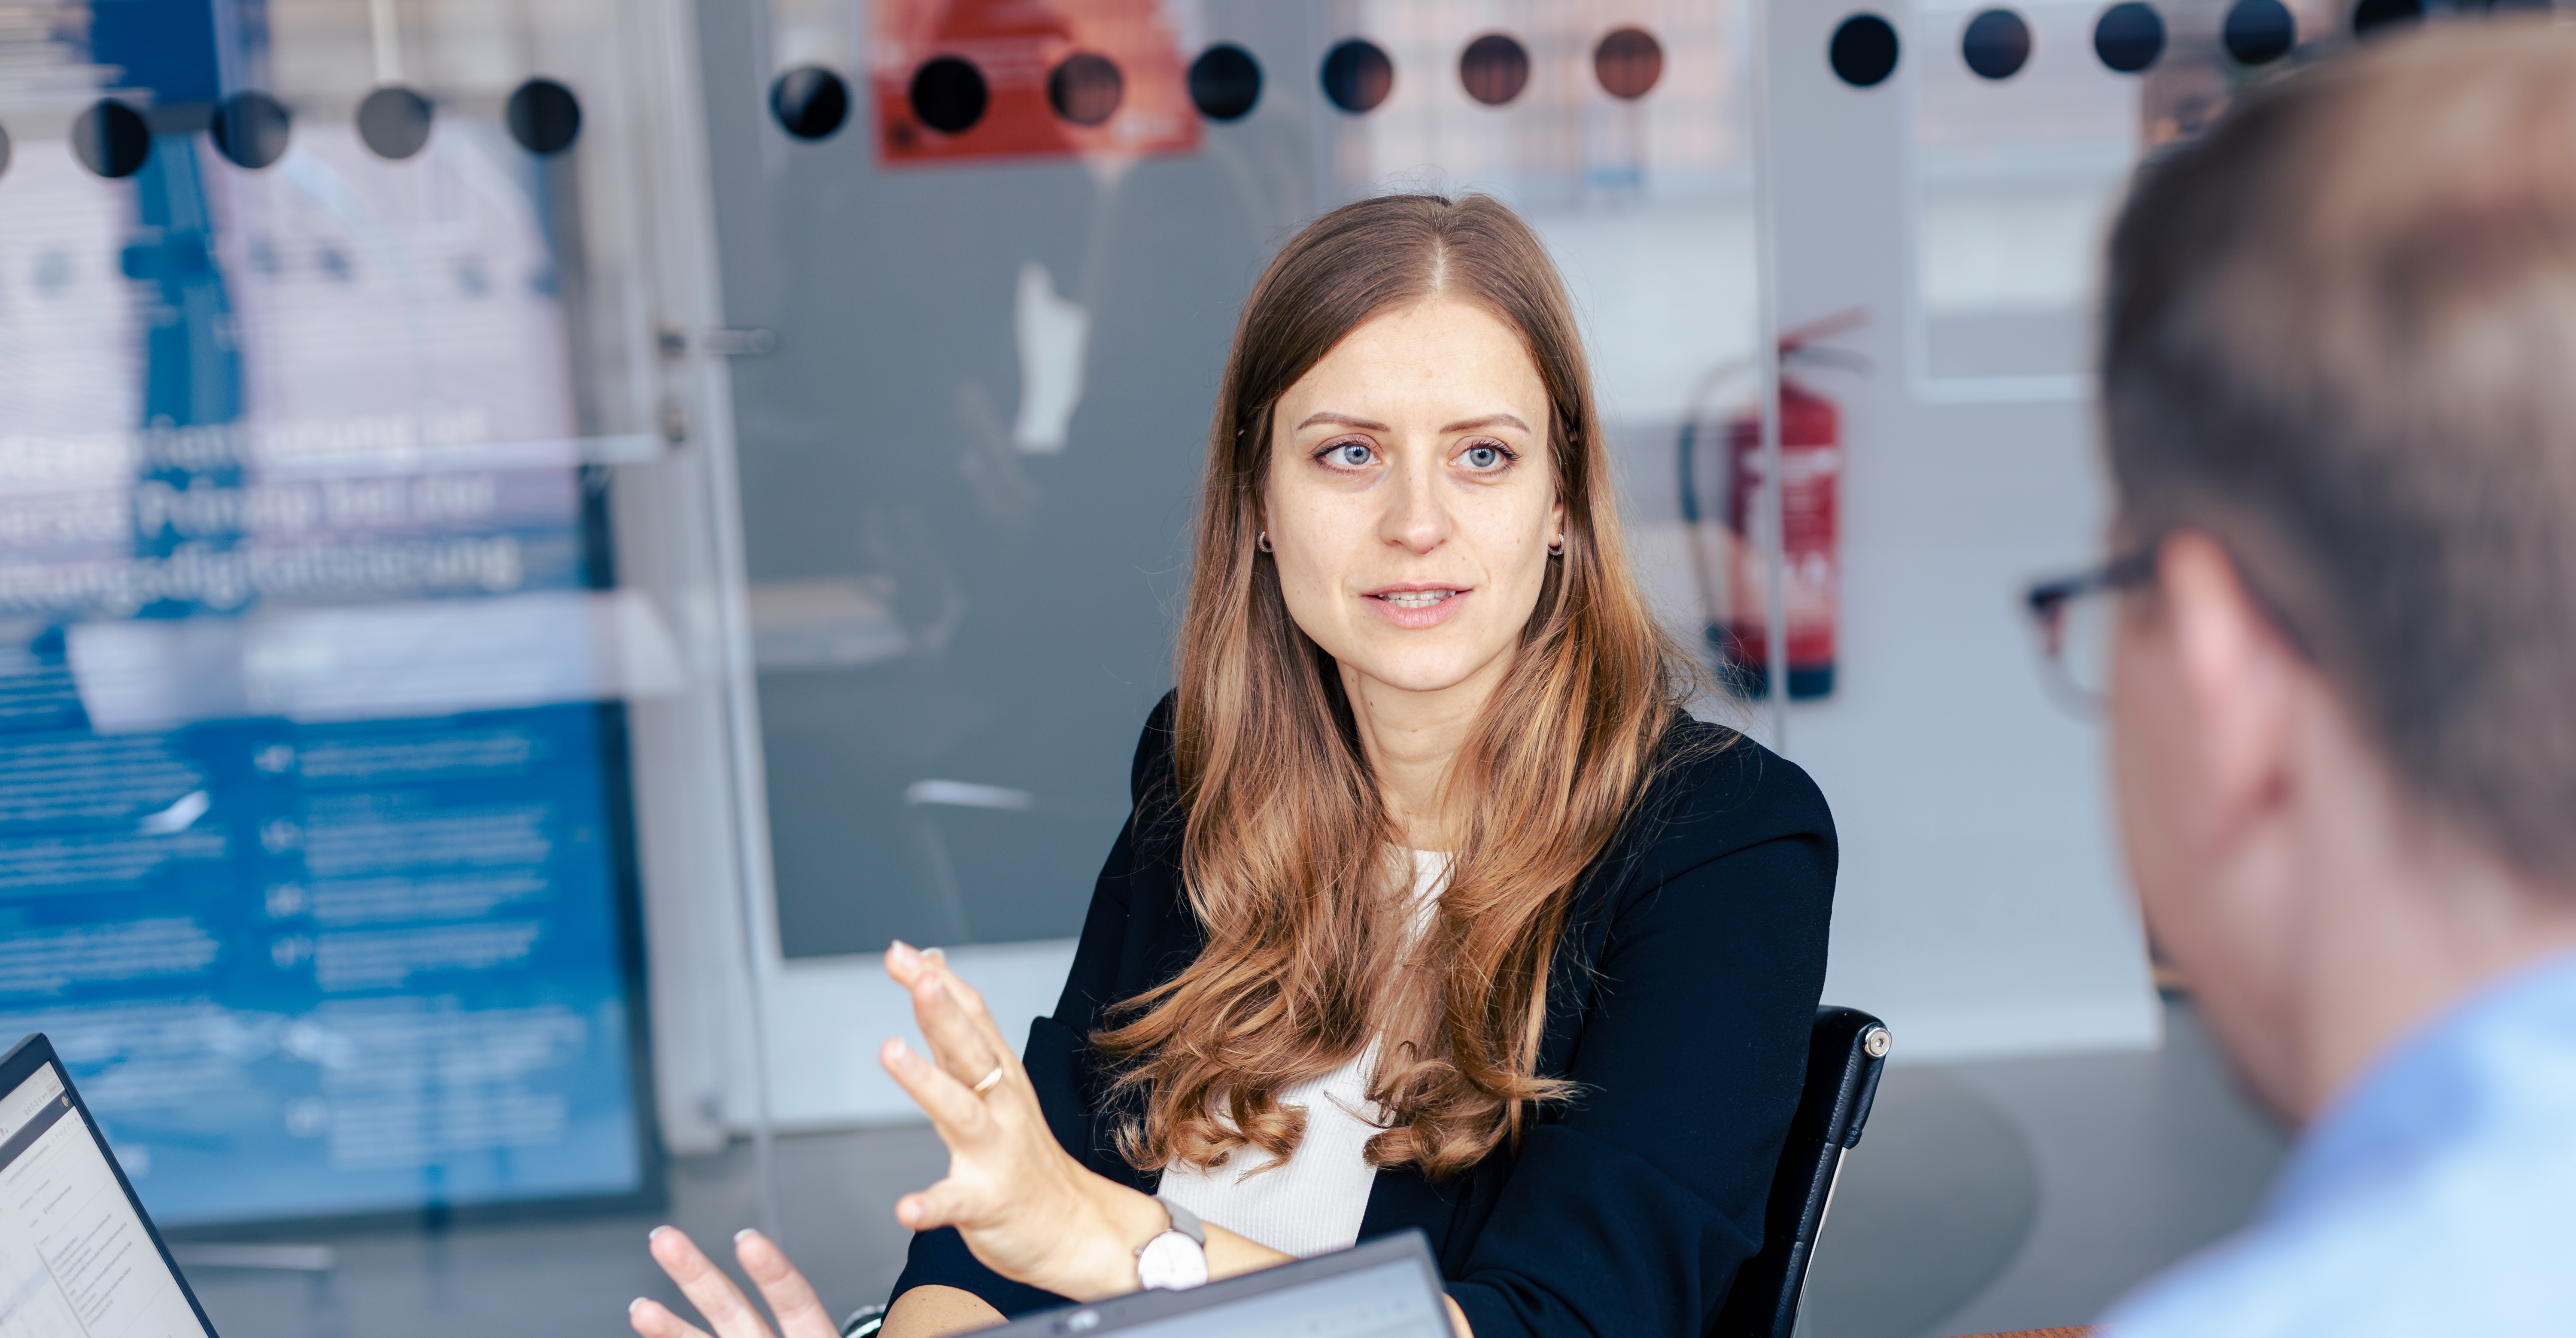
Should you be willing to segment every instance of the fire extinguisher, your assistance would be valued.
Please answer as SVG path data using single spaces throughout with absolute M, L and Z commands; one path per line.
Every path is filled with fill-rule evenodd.
M 1830 695 L 1835 684 L 1839 595 L 1839 488 L 1844 461 L 1838 405 L 1791 371 L 1822 365 L 1864 370 L 1867 363 L 1849 351 L 1820 346 L 1818 340 L 1856 328 L 1867 315 L 1854 310 L 1782 334 L 1779 345 L 1782 372 L 1779 389 L 1781 589 L 1786 628 L 1789 699 L 1810 700 Z M 1771 567 L 1768 547 L 1756 532 L 1770 502 L 1759 403 L 1740 407 L 1727 424 L 1724 518 L 1713 563 L 1702 553 L 1707 639 L 1729 686 L 1745 697 L 1769 696 Z M 1695 474 L 1695 429 L 1686 426 L 1682 443 L 1683 513 L 1695 532 L 1701 528 Z

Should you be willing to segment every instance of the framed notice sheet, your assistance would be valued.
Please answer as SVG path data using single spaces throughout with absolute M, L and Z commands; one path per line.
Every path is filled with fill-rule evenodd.
M 0 1048 L 31 1030 L 49 1033 L 153 1217 L 170 1227 L 652 1198 L 659 1186 L 645 1055 L 621 697 L 656 643 L 650 611 L 614 588 L 599 461 L 622 448 L 583 427 L 575 280 L 561 242 L 568 176 L 512 139 L 498 116 L 448 115 L 408 157 L 388 158 L 343 116 L 300 118 L 276 160 L 246 169 L 183 114 L 156 110 L 141 166 L 111 177 L 29 115 L 0 185 L 0 620 Z M 12 58 L 53 60 L 72 83 L 92 54 L 50 37 Z

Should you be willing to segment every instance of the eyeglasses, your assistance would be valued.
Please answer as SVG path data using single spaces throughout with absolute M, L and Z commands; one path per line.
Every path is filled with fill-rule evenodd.
M 2151 547 L 2120 557 L 2086 572 L 2032 585 L 2025 594 L 2025 605 L 2039 635 L 2053 691 L 2070 707 L 2086 714 L 2098 712 L 2107 695 L 2117 603 L 2108 596 L 2149 583 L 2154 577 L 2155 552 Z

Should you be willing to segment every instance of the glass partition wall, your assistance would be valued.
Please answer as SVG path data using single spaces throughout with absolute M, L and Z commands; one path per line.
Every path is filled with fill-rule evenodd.
M 724 759 L 707 448 L 690 437 L 716 404 L 683 345 L 692 303 L 694 169 L 654 110 L 671 64 L 669 15 L 622 5 L 331 0 L 39 0 L 0 27 L 0 676 L 0 1033 L 51 1033 L 155 1216 L 170 1226 L 650 1200 L 661 1166 L 647 1029 L 639 875 L 681 866 L 635 841 L 637 806 L 681 812 L 682 844 L 732 868 L 721 770 L 708 802 L 638 791 L 636 762 L 665 777 L 693 750 Z
M 701 31 L 727 312 L 764 351 L 735 361 L 749 618 L 755 651 L 778 965 L 770 998 L 779 1118 L 790 1125 L 906 1114 L 872 1051 L 909 1020 L 867 957 L 893 938 L 947 945 L 1010 1027 L 1051 1008 L 1097 871 L 1128 810 L 1128 765 L 1146 714 L 1169 687 L 1187 535 L 1217 379 L 1239 307 L 1268 255 L 1302 222 L 1335 203 L 1394 187 L 1490 191 L 1526 213 L 1564 266 L 1592 338 L 1632 524 L 1674 625 L 1707 646 L 1709 570 L 1729 549 L 1686 532 L 1679 492 L 1695 448 L 1711 530 L 1722 526 L 1726 422 L 1756 395 L 1753 223 L 1743 11 L 1735 5 L 1624 0 L 1464 3 L 1070 0 L 1039 6 L 958 0 L 780 0 L 702 6 Z

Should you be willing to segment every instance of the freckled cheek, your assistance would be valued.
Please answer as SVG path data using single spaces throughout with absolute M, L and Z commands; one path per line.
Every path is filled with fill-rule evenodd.
M 1284 561 L 1280 564 L 1283 594 L 1293 610 L 1303 613 L 1313 610 L 1320 602 L 1319 596 L 1322 582 L 1310 562 Z
M 1354 504 L 1333 505 L 1348 499 L 1326 499 L 1286 516 L 1286 543 L 1293 544 L 1299 561 L 1319 579 L 1329 579 L 1359 557 L 1374 549 L 1378 515 Z
M 1330 527 L 1315 525 L 1309 515 L 1289 533 L 1273 535 L 1274 555 L 1285 599 L 1302 623 L 1320 617 L 1331 619 L 1348 617 L 1341 594 L 1350 560 L 1349 538 Z

